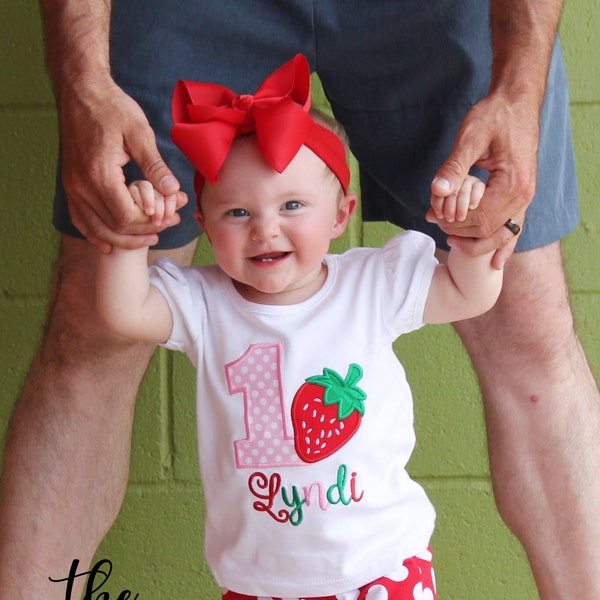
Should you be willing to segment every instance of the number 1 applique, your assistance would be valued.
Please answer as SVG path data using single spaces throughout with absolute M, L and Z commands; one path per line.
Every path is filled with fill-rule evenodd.
M 289 466 L 302 463 L 294 450 L 294 438 L 287 431 L 284 403 L 281 388 L 281 361 L 279 344 L 258 344 L 250 346 L 240 358 L 225 367 L 228 387 L 231 394 L 243 393 L 246 439 L 234 441 L 235 456 L 237 468 L 260 468 Z

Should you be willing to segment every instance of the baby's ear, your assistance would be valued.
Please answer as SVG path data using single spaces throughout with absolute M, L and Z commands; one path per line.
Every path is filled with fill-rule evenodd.
M 340 201 L 332 232 L 332 239 L 334 239 L 341 236 L 344 232 L 352 215 L 356 209 L 358 202 L 357 195 L 351 194 L 349 195 L 344 195 Z
M 196 210 L 194 213 L 195 218 L 202 230 L 206 235 L 210 243 L 211 242 L 212 243 L 209 235 L 207 231 L 206 230 L 204 218 L 200 210 Z

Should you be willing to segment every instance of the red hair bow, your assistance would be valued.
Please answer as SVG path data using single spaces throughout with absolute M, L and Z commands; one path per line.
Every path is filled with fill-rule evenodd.
M 236 137 L 255 132 L 259 149 L 269 164 L 280 173 L 288 166 L 302 145 L 306 145 L 322 159 L 338 178 L 346 193 L 351 174 L 347 165 L 345 148 L 338 136 L 328 129 L 314 122 L 308 112 L 310 108 L 310 72 L 307 59 L 299 54 L 275 71 L 264 80 L 254 95 L 237 95 L 228 88 L 215 84 L 185 81 L 179 81 L 175 88 L 172 105 L 172 112 L 174 123 L 171 134 L 173 140 L 197 170 L 197 192 L 201 190 L 202 180 L 198 180 L 198 174 L 214 184 Z

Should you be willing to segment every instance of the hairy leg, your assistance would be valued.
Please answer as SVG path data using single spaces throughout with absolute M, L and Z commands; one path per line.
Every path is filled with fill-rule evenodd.
M 79 572 L 86 570 L 98 545 L 113 523 L 120 509 L 127 484 L 132 426 L 136 394 L 154 347 L 132 343 L 108 333 L 95 315 L 94 276 L 98 250 L 83 240 L 65 237 L 62 241 L 53 287 L 49 317 L 43 339 L 12 417 L 4 454 L 0 511 L 0 597 L 15 600 L 35 598 L 65 599 L 65 586 L 50 583 L 47 577 L 66 578 L 73 558 L 80 559 Z M 195 242 L 169 254 L 183 262 L 190 262 Z M 80 577 L 72 598 L 81 597 L 83 582 Z
M 496 501 L 502 517 L 524 546 L 529 558 L 542 600 L 565 600 L 573 598 L 600 598 L 600 419 L 600 395 L 574 328 L 562 263 L 560 245 L 556 243 L 540 249 L 513 255 L 506 267 L 505 285 L 497 306 L 483 316 L 457 324 L 456 329 L 467 348 L 479 377 L 484 399 L 491 469 Z

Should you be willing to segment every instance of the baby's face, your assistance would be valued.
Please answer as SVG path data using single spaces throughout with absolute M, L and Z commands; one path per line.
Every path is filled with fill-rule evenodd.
M 246 136 L 236 141 L 220 173 L 217 184 L 212 185 L 205 181 L 201 199 L 202 212 L 198 220 L 211 241 L 217 262 L 234 281 L 241 294 L 251 301 L 269 304 L 290 304 L 299 302 L 313 295 L 322 285 L 326 276 L 323 260 L 329 248 L 330 240 L 342 234 L 356 202 L 354 198 L 342 194 L 340 185 L 321 159 L 304 145 L 282 173 L 276 172 L 266 161 L 259 151 L 255 136 Z

